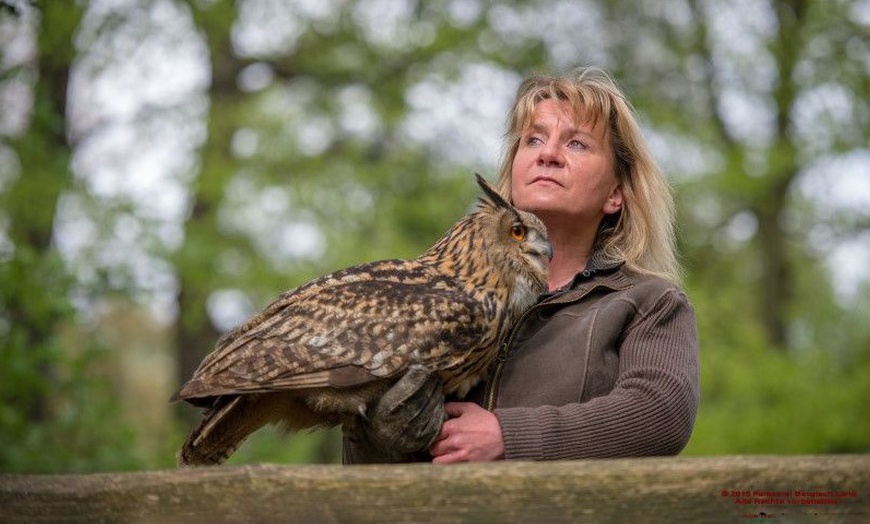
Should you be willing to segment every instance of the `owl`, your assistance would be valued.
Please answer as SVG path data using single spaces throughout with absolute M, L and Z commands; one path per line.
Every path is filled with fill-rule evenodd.
M 251 433 L 268 424 L 282 425 L 289 432 L 354 423 L 352 418 L 362 415 L 412 366 L 419 366 L 440 377 L 445 395 L 463 396 L 482 378 L 515 320 L 546 290 L 547 268 L 552 251 L 543 222 L 530 213 L 515 209 L 478 174 L 476 179 L 483 192 L 477 209 L 459 221 L 422 255 L 412 260 L 385 260 L 350 267 L 319 278 L 282 294 L 275 302 L 218 341 L 213 352 L 205 357 L 189 381 L 172 397 L 205 408 L 202 421 L 183 444 L 179 457 L 180 466 L 218 464 L 228 458 Z

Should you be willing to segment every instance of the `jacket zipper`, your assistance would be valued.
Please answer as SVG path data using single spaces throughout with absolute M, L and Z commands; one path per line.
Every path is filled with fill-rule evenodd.
M 489 411 L 493 411 L 495 407 L 496 393 L 500 382 L 504 367 L 508 359 L 510 348 L 510 344 L 515 334 L 524 320 L 532 311 L 537 309 L 539 304 L 526 310 L 514 325 L 507 338 L 502 344 L 497 355 L 497 363 L 487 387 L 485 397 L 485 408 Z
M 486 402 L 486 409 L 491 412 L 494 408 L 495 402 L 495 396 L 504 366 L 507 360 L 507 356 L 509 348 L 508 343 L 504 342 L 499 350 L 497 357 L 497 363 L 493 373 L 493 376 L 488 385 L 485 398 Z
M 497 363 L 491 379 L 487 385 L 484 398 L 485 402 L 485 409 L 491 412 L 495 409 L 496 397 L 496 393 L 502 377 L 504 367 L 508 359 L 510 348 L 510 344 L 520 326 L 527 316 L 534 310 L 545 305 L 568 303 L 578 300 L 599 286 L 594 286 L 578 297 L 565 301 L 557 299 L 542 304 L 538 304 L 526 310 L 514 325 L 507 338 L 502 344 L 497 355 Z M 596 274 L 598 270 L 585 270 L 582 274 L 586 281 Z

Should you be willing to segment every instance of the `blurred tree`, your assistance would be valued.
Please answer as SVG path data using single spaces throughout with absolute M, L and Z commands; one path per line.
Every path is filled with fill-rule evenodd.
M 132 455 L 118 450 L 129 437 L 120 423 L 102 432 L 87 434 L 86 425 L 116 409 L 102 382 L 89 374 L 98 349 L 86 341 L 78 354 L 70 349 L 67 331 L 76 318 L 69 299 L 75 282 L 60 256 L 53 236 L 60 196 L 76 187 L 70 167 L 71 149 L 67 134 L 67 97 L 71 66 L 75 57 L 73 39 L 84 10 L 79 4 L 52 3 L 42 6 L 40 10 L 14 11 L 12 15 L 23 25 L 39 17 L 34 64 L 20 63 L 5 69 L 0 79 L 9 83 L 27 78 L 28 67 L 34 67 L 33 100 L 28 122 L 22 131 L 4 129 L 3 142 L 10 145 L 17 163 L 4 163 L 3 181 L 7 185 L 0 194 L 0 205 L 7 244 L 0 252 L 0 381 L 0 471 L 47 471 L 86 470 L 132 464 Z
M 201 174 L 193 184 L 190 194 L 189 214 L 185 226 L 185 240 L 175 258 L 175 266 L 178 277 L 178 314 L 176 322 L 178 357 L 179 384 L 187 380 L 221 333 L 208 316 L 207 306 L 209 294 L 221 286 L 222 275 L 215 271 L 223 246 L 237 244 L 239 237 L 219 234 L 218 211 L 230 178 L 237 167 L 230 153 L 230 146 L 241 95 L 236 88 L 236 78 L 241 66 L 232 53 L 231 30 L 235 17 L 234 1 L 223 1 L 204 4 L 193 1 L 192 10 L 196 24 L 208 44 L 211 61 L 211 80 L 209 92 L 208 140 L 201 156 Z M 240 257 L 249 258 L 257 256 L 247 248 Z M 195 417 L 193 410 L 183 410 L 189 420 Z
M 14 248 L 12 264 L 50 268 L 47 273 L 57 272 L 57 277 L 46 282 L 47 287 L 36 293 L 45 307 L 34 310 L 29 288 L 21 289 L 23 296 L 8 296 L 4 309 L 4 315 L 11 326 L 21 330 L 22 347 L 37 351 L 55 337 L 60 324 L 68 318 L 67 296 L 69 288 L 64 269 L 52 241 L 56 211 L 61 193 L 74 184 L 69 166 L 70 150 L 66 134 L 66 97 L 71 65 L 74 56 L 72 40 L 82 14 L 81 7 L 50 6 L 42 12 L 41 27 L 53 27 L 52 31 L 40 31 L 37 43 L 37 69 L 31 122 L 24 134 L 12 141 L 21 167 L 2 196 L 2 208 L 6 211 L 8 222 L 6 233 Z M 37 394 L 30 397 L 29 418 L 34 422 L 44 422 L 48 416 L 46 396 Z M 50 362 L 35 360 L 35 366 L 44 381 L 50 382 Z

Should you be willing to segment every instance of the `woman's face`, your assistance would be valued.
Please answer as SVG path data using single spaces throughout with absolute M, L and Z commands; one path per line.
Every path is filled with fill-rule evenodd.
M 571 109 L 567 102 L 545 99 L 536 104 L 530 125 L 520 138 L 519 146 L 512 163 L 511 193 L 513 202 L 518 208 L 535 213 L 550 225 L 566 219 L 575 224 L 577 219 L 597 227 L 604 215 L 617 212 L 622 204 L 622 191 L 614 173 L 613 154 L 602 120 L 594 129 L 591 125 L 573 121 Z

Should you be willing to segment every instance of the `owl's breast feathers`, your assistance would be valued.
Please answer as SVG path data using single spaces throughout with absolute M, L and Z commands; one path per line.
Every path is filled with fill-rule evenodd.
M 221 339 L 212 353 L 203 360 L 193 377 L 175 396 L 197 404 L 207 403 L 209 398 L 221 395 L 326 387 L 347 387 L 398 376 L 411 365 L 418 364 L 440 373 L 446 394 L 458 390 L 461 396 L 485 370 L 495 353 L 498 334 L 503 328 L 505 299 L 490 292 L 469 290 L 468 286 L 417 260 L 387 260 L 353 267 L 322 277 L 284 294 L 261 313 Z

